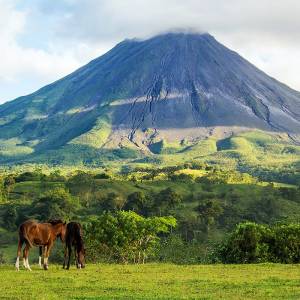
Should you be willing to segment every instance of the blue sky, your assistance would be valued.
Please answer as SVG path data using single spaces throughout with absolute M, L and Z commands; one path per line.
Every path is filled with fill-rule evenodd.
M 267 0 L 184 0 L 56 0 L 0 0 L 0 103 L 31 92 L 66 75 L 92 59 L 104 53 L 120 40 L 137 37 L 143 38 L 172 29 L 183 28 L 190 28 L 211 33 L 221 42 L 242 55 L 267 73 L 294 88 L 300 90 L 299 72 L 300 68 L 300 21 L 299 17 L 300 5 L 298 0 L 275 1 Z

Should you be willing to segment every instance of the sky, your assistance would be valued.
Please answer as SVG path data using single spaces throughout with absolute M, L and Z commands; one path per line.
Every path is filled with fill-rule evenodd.
M 166 31 L 191 29 L 201 32 L 209 32 L 220 42 L 240 54 L 265 72 L 300 92 L 300 17 L 300 1 L 294 0 L 148 0 L 0 0 L 0 103 L 28 94 L 66 75 L 112 48 L 115 44 L 127 38 L 146 38 Z

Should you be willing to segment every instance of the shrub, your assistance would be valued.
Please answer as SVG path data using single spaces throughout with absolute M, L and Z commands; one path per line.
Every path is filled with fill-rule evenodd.
M 45 193 L 39 200 L 34 203 L 34 213 L 39 216 L 40 220 L 57 219 L 71 219 L 74 215 L 75 211 L 80 207 L 79 203 L 78 198 L 74 197 L 66 190 L 62 188 L 56 188 Z
M 269 248 L 268 241 L 270 241 L 272 236 L 271 230 L 266 226 L 248 222 L 237 225 L 236 229 L 233 232 L 226 241 L 219 246 L 218 251 L 218 255 L 221 261 L 225 263 L 253 263 L 264 262 L 269 260 Z
M 300 263 L 300 224 L 289 224 L 287 225 L 278 225 L 273 228 L 273 235 L 274 239 L 270 245 L 270 252 L 271 252 L 275 262 L 288 263 Z
M 29 171 L 27 172 L 22 173 L 15 178 L 16 183 L 17 182 L 32 181 L 40 181 L 45 178 L 45 175 L 38 171 L 30 172 Z
M 217 260 L 226 263 L 252 263 L 267 262 L 294 263 L 300 263 L 300 224 L 278 225 L 272 227 L 261 225 L 254 223 L 247 222 L 242 224 L 237 225 L 236 229 L 231 233 L 227 240 L 220 244 L 216 249 Z
M 196 243 L 192 242 L 185 242 L 179 234 L 171 234 L 164 238 L 160 242 L 157 247 L 156 259 L 162 262 L 169 262 L 179 264 L 196 264 L 208 262 L 204 259 L 206 259 L 206 254 L 202 246 Z
M 5 260 L 3 252 L 0 252 L 0 266 L 2 264 L 6 264 L 6 260 Z
M 169 232 L 171 228 L 176 226 L 176 220 L 172 217 L 157 217 L 145 218 L 132 211 L 128 212 L 123 211 L 119 211 L 114 213 L 108 212 L 103 214 L 97 218 L 92 220 L 85 225 L 87 251 L 89 260 L 94 261 L 98 261 L 98 255 L 101 257 L 105 256 L 108 261 L 117 261 L 125 263 L 131 262 L 138 263 L 145 262 L 146 259 L 152 256 L 155 252 L 154 250 L 159 240 L 158 234 L 167 233 Z

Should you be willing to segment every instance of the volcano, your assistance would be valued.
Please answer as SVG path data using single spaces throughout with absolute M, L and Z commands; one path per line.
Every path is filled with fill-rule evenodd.
M 184 146 L 192 145 L 213 136 L 219 139 L 224 139 L 240 132 L 259 130 L 273 134 L 286 134 L 293 144 L 300 141 L 300 93 L 279 82 L 258 69 L 235 52 L 225 47 L 209 34 L 181 33 L 168 33 L 144 40 L 134 39 L 124 41 L 116 45 L 113 49 L 67 76 L 29 95 L 17 98 L 0 106 L 0 152 L 2 161 L 30 160 L 41 155 L 55 156 L 55 160 L 62 161 L 69 151 L 75 152 L 84 149 L 85 157 L 99 153 L 117 153 L 121 149 L 129 149 L 152 154 L 166 143 Z

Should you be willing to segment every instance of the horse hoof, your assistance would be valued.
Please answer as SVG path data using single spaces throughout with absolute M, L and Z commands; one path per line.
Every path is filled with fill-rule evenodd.
M 46 265 L 44 265 L 44 270 L 48 270 L 48 266 Z

